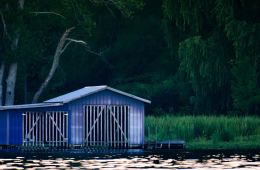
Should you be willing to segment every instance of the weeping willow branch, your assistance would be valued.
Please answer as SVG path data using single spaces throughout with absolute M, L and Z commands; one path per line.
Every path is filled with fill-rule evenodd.
M 30 12 L 36 15 L 43 14 L 45 14 L 56 15 L 64 19 L 66 18 L 66 17 L 56 12 L 50 11 L 44 11 L 40 12 Z

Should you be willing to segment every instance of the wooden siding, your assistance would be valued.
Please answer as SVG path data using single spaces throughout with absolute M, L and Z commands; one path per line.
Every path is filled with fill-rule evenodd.
M 69 143 L 74 144 L 83 144 L 83 111 L 84 105 L 96 105 L 94 104 L 103 105 L 129 105 L 130 107 L 130 120 L 129 141 L 130 145 L 140 145 L 144 143 L 144 103 L 142 102 L 128 97 L 108 90 L 104 90 L 104 91 L 99 92 L 77 100 L 71 102 L 67 104 L 70 113 L 71 137 Z
M 7 111 L 1 111 L 0 114 L 0 145 L 3 144 L 1 145 L 6 144 L 10 143 L 9 142 L 8 133 L 7 135 L 8 131 L 7 129 L 8 125 L 8 116 L 7 118 L 8 114 Z
M 60 106 L 56 107 L 45 107 L 41 108 L 23 109 L 18 109 L 10 110 L 0 111 L 0 145 L 22 145 L 23 139 L 23 114 L 24 112 L 33 111 L 67 111 L 66 107 L 64 106 L 60 107 Z M 69 135 L 70 133 L 70 127 L 69 129 Z

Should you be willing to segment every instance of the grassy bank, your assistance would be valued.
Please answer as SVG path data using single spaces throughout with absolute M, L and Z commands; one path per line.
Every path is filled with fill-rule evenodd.
M 182 139 L 186 141 L 186 147 L 190 149 L 208 149 L 206 148 L 216 149 L 220 148 L 227 149 L 234 149 L 238 148 L 243 149 L 256 148 L 260 148 L 260 118 L 253 116 L 238 117 L 232 116 L 161 116 L 157 117 L 151 116 L 147 116 L 145 120 L 146 141 L 165 140 L 178 139 Z

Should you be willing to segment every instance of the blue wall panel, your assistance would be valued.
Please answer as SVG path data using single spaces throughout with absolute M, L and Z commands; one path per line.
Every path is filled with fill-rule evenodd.
M 13 111 L 9 111 L 9 144 L 14 145 L 18 145 L 22 144 L 22 114 L 21 110 L 11 110 Z
M 37 111 L 68 111 L 67 107 L 65 104 L 64 106 L 54 107 L 35 108 L 31 109 L 18 109 L 10 110 L 0 111 L 0 145 L 20 145 L 22 144 L 22 140 L 23 124 L 22 115 L 24 112 Z
M 0 111 L 0 145 L 8 144 L 7 143 L 8 140 L 7 139 L 7 112 L 5 111 Z
M 130 144 L 135 145 L 139 145 L 144 143 L 144 103 L 140 101 L 131 98 L 114 92 L 108 90 L 104 90 L 104 91 L 99 92 L 79 99 L 68 103 L 68 110 L 69 108 L 71 114 L 71 118 L 70 123 L 71 127 L 71 144 L 82 144 L 83 140 L 83 109 L 84 105 L 92 104 L 93 105 L 97 104 L 102 105 L 129 105 L 130 107 L 130 130 L 129 134 L 130 136 L 129 138 Z

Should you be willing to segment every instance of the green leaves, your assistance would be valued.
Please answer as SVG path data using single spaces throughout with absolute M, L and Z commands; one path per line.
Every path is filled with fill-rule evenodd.
M 195 106 L 195 112 L 205 111 L 207 112 L 211 111 L 212 112 L 219 109 L 220 111 L 226 108 L 228 95 L 225 94 L 224 91 L 228 91 L 227 87 L 229 84 L 230 75 L 229 77 L 229 66 L 228 61 L 227 50 L 221 46 L 221 39 L 217 37 L 221 35 L 213 35 L 204 41 L 201 36 L 197 36 L 187 39 L 180 43 L 179 48 L 180 66 L 180 70 L 186 73 L 190 80 L 193 90 L 195 94 L 195 100 L 193 99 Z M 222 101 L 216 102 L 216 97 Z M 222 92 L 222 94 L 219 93 Z

